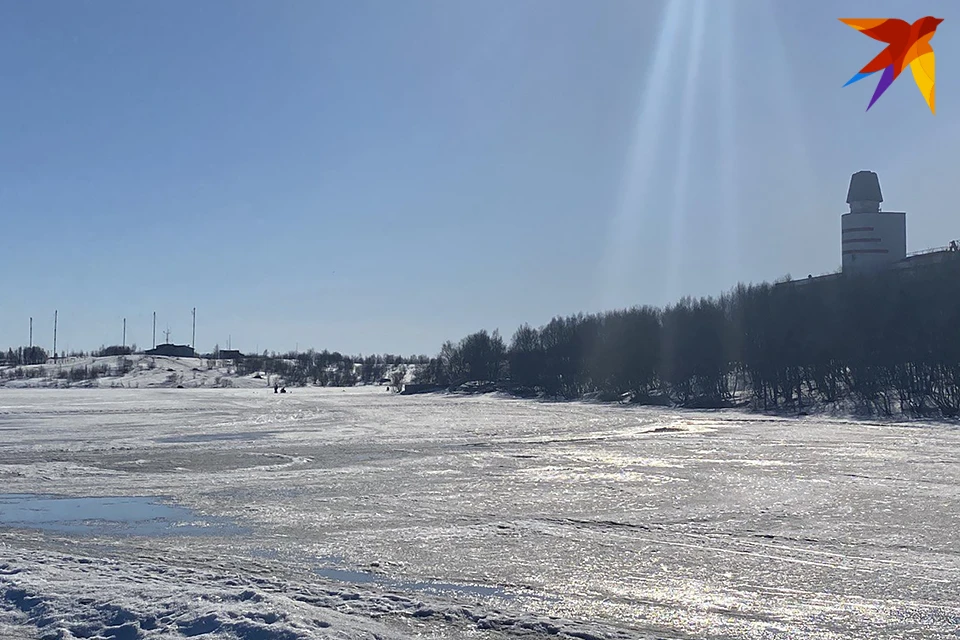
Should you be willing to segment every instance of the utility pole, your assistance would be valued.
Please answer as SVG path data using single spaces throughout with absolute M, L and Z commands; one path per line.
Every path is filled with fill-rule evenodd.
M 33 319 L 34 318 L 30 317 L 29 322 L 29 345 L 32 350 L 33 343 L 32 345 L 33 325 Z
M 122 343 L 122 347 L 125 348 L 126 343 L 125 339 L 126 331 L 126 318 L 124 318 L 123 321 Z
M 58 361 L 57 360 L 57 332 L 58 314 L 58 310 L 55 310 L 54 327 L 53 344 L 53 348 L 54 362 Z
M 191 344 L 191 348 L 195 349 L 195 344 L 196 322 L 196 308 L 194 307 L 192 311 L 193 321 L 192 337 Z
M 153 315 L 153 321 L 152 348 L 156 349 L 156 313 L 154 310 Z

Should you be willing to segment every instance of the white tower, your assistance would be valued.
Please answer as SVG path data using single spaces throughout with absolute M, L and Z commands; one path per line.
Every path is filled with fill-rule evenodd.
M 883 200 L 877 173 L 867 171 L 861 171 L 852 175 L 846 200 L 849 205 L 849 213 L 843 215 L 841 221 L 842 268 L 844 273 L 861 272 L 889 265 L 906 258 L 905 212 L 882 212 L 879 205 Z

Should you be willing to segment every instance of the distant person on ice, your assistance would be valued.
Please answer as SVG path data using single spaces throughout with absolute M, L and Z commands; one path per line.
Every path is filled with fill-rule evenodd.
M 274 389 L 275 394 L 278 393 L 278 389 L 279 387 L 277 382 L 276 384 L 275 382 Z

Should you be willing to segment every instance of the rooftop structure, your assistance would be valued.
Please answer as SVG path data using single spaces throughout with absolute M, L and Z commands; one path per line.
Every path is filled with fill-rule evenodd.
M 911 270 L 952 260 L 960 260 L 960 245 L 956 240 L 943 247 L 906 254 L 906 212 L 884 212 L 881 207 L 883 200 L 882 192 L 877 174 L 870 171 L 859 171 L 851 176 L 846 201 L 850 210 L 841 216 L 841 256 L 842 272 L 788 281 L 793 285 L 822 283 L 845 275 L 870 272 L 879 269 Z
M 193 348 L 187 345 L 178 345 L 167 343 L 158 345 L 155 348 L 145 351 L 146 355 L 156 356 L 183 357 L 192 358 L 197 356 Z

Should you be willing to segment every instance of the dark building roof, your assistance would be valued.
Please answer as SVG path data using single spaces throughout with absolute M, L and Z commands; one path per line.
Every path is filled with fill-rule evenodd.
M 940 264 L 950 260 L 956 260 L 960 259 L 960 251 L 949 248 L 937 248 L 911 254 L 892 266 L 903 269 Z
M 238 350 L 221 349 L 215 354 L 217 358 L 222 359 L 229 359 L 236 360 L 243 359 L 243 354 Z
M 956 264 L 960 264 L 960 246 L 956 249 L 952 248 L 949 247 L 932 249 L 912 254 L 901 260 L 891 263 L 884 268 L 877 271 L 881 272 L 888 269 L 904 272 L 916 272 L 925 273 L 924 267 L 928 267 L 943 264 L 952 260 Z M 774 283 L 778 286 L 789 285 L 794 286 L 818 284 L 842 277 L 842 273 L 833 273 L 817 276 L 809 276 L 805 278 Z
M 155 348 L 145 351 L 146 355 L 177 357 L 187 357 L 192 358 L 197 356 L 193 348 L 187 345 L 177 345 L 168 343 L 157 345 Z
M 816 276 L 809 275 L 805 278 L 786 280 L 774 283 L 774 285 L 778 287 L 783 286 L 801 286 L 805 285 L 818 284 L 836 279 L 842 276 L 838 271 L 837 273 L 833 273 Z

